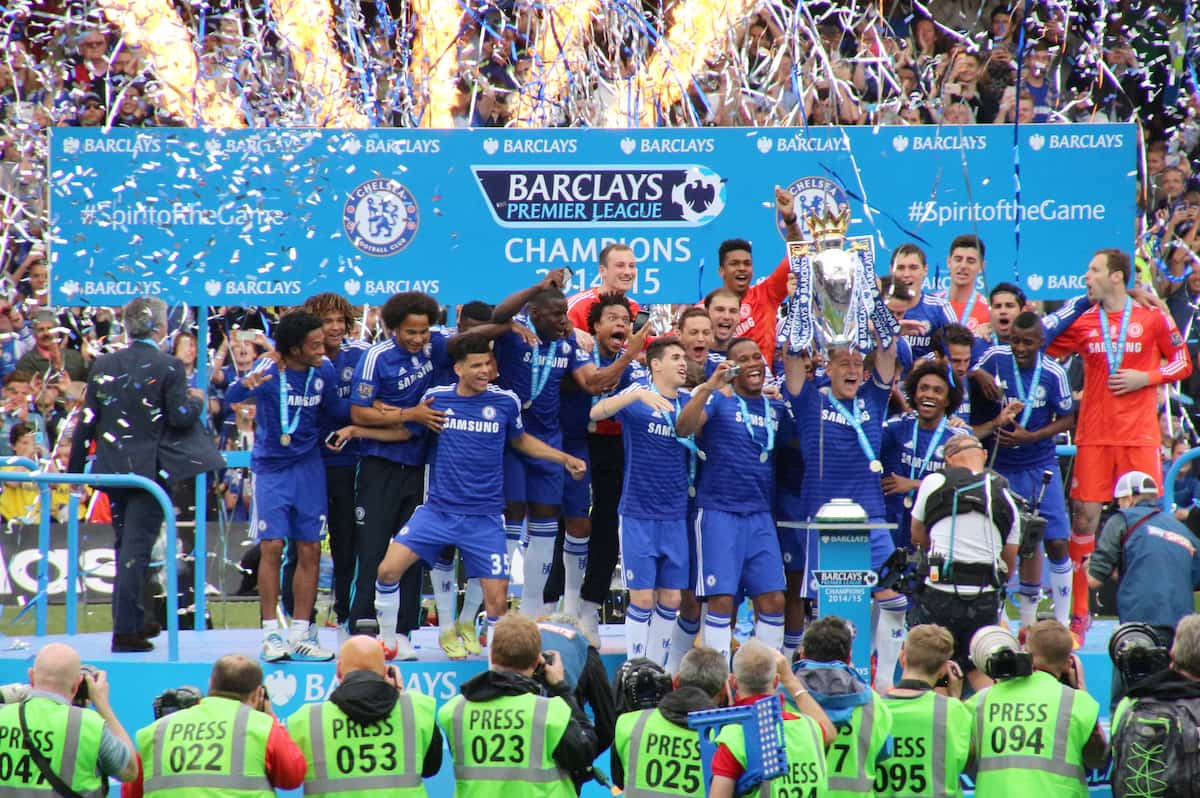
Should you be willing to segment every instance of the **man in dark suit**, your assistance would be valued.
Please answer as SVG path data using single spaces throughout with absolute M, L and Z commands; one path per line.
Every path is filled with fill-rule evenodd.
M 163 474 L 161 444 L 170 431 L 189 430 L 199 420 L 204 400 L 199 392 L 189 392 L 184 365 L 176 358 L 161 351 L 158 342 L 167 333 L 166 304 L 157 298 L 135 298 L 124 309 L 123 318 L 129 342 L 127 348 L 98 357 L 90 373 L 83 412 L 74 432 L 69 470 L 80 474 L 92 442 L 97 443 L 93 473 L 135 474 L 160 482 L 171 477 Z M 149 639 L 160 631 L 157 623 L 147 623 L 141 598 L 151 551 L 164 519 L 162 508 L 148 492 L 140 489 L 110 488 L 117 566 L 113 600 L 112 652 L 139 652 L 153 649 Z

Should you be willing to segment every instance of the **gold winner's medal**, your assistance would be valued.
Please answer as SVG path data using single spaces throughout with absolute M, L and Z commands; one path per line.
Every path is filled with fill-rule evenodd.
M 290 446 L 291 442 L 291 435 L 287 433 L 283 433 L 280 437 L 280 444 L 285 447 Z
M 870 463 L 869 467 L 872 472 L 878 474 L 883 474 L 883 466 L 881 462 L 877 459 L 873 459 Z

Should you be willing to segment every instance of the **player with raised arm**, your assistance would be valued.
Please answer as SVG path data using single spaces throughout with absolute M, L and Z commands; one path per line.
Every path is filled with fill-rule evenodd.
M 651 374 L 650 386 L 631 385 L 619 394 L 598 401 L 590 413 L 594 421 L 612 417 L 620 421 L 626 466 L 620 506 L 620 537 L 624 582 L 630 593 L 625 625 L 628 658 L 645 656 L 663 665 L 667 661 L 682 590 L 690 586 L 687 516 L 688 497 L 694 486 L 696 443 L 676 433 L 676 418 L 691 396 L 682 389 L 687 377 L 687 357 L 678 339 L 667 337 L 652 342 L 646 354 Z
M 694 532 L 697 540 L 696 595 L 708 598 L 708 609 L 704 622 L 705 644 L 728 656 L 731 646 L 730 622 L 735 598 L 742 590 L 752 598 L 757 615 L 754 635 L 774 650 L 781 648 L 783 641 L 785 576 L 772 510 L 776 448 L 790 443 L 796 433 L 789 406 L 783 401 L 770 399 L 762 394 L 766 367 L 759 348 L 751 339 L 739 338 L 730 343 L 728 357 L 705 382 L 697 386 L 676 420 L 675 429 L 680 437 L 694 436 L 707 457 L 696 487 L 698 509 Z M 787 389 L 800 390 L 803 363 L 796 358 L 787 358 Z
M 1050 343 L 1045 352 L 1052 357 L 1080 353 L 1084 370 L 1084 390 L 1076 427 L 1077 452 L 1071 486 L 1073 506 L 1070 554 L 1074 566 L 1072 632 L 1080 644 L 1090 623 L 1085 561 L 1094 548 L 1094 537 L 1102 505 L 1111 500 L 1118 476 L 1134 470 L 1151 474 L 1161 486 L 1160 432 L 1157 417 L 1158 385 L 1184 379 L 1193 371 L 1187 348 L 1170 315 L 1157 308 L 1147 308 L 1133 301 L 1127 288 L 1132 268 L 1129 255 L 1118 249 L 1099 249 L 1089 263 L 1085 277 L 1088 298 L 1095 303 Z
M 254 501 L 252 525 L 261 547 L 258 582 L 263 632 L 262 659 L 270 662 L 289 658 L 307 661 L 331 661 L 335 652 L 322 648 L 309 626 L 316 595 L 321 541 L 326 533 L 327 504 L 323 462 L 320 451 L 320 413 L 345 416 L 345 409 L 338 411 L 337 379 L 326 357 L 321 319 L 299 310 L 284 316 L 275 328 L 276 345 L 282 364 L 263 357 L 248 374 L 229 387 L 227 398 L 232 404 L 254 399 L 257 405 L 255 442 L 250 461 L 254 479 Z M 293 583 L 294 613 L 286 643 L 276 615 L 280 584 L 280 570 L 285 540 L 297 545 L 298 560 Z
M 880 456 L 884 421 L 896 368 L 896 346 L 874 350 L 874 368 L 870 379 L 866 379 L 863 354 L 845 346 L 829 350 L 826 368 L 829 384 L 821 388 L 801 372 L 802 388 L 792 402 L 800 435 L 800 443 L 805 462 L 802 498 L 806 518 L 814 518 L 823 504 L 833 498 L 848 498 L 862 507 L 871 522 L 884 522 L 886 515 L 882 484 L 884 469 Z M 903 595 L 891 590 L 872 589 L 879 612 L 873 636 L 878 665 L 875 686 L 878 691 L 890 687 L 903 639 L 907 601 Z M 878 571 L 896 548 L 892 534 L 886 529 L 871 530 L 871 569 Z M 794 559 L 802 557 L 807 566 L 815 557 L 816 534 L 802 533 L 797 541 Z
M 537 337 L 536 348 L 515 332 L 502 332 L 495 339 L 494 351 L 499 371 L 499 383 L 519 397 L 525 428 L 530 434 L 555 449 L 561 448 L 560 389 L 564 376 L 570 375 L 581 389 L 594 395 L 613 389 L 644 345 L 650 327 L 630 336 L 625 351 L 611 364 L 597 368 L 588 353 L 579 349 L 568 334 L 567 303 L 560 289 L 566 277 L 565 269 L 554 269 L 542 281 L 507 297 L 493 311 L 493 324 L 503 325 L 527 305 L 529 320 Z M 511 555 L 519 539 L 523 521 L 528 520 L 528 541 L 525 551 L 521 612 L 535 618 L 545 613 L 544 588 L 551 569 L 564 487 L 562 470 L 510 449 L 505 457 L 506 531 Z
M 442 414 L 445 420 L 432 448 L 428 498 L 394 537 L 377 572 L 375 608 L 386 654 L 392 659 L 396 654 L 395 617 L 399 607 L 398 583 L 403 574 L 418 561 L 435 562 L 444 546 L 452 543 L 459 549 L 468 578 L 481 578 L 490 637 L 496 621 L 506 610 L 509 565 L 503 517 L 505 482 L 503 463 L 507 444 L 523 456 L 549 462 L 578 480 L 586 471 L 586 463 L 546 444 L 524 431 L 519 397 L 513 393 L 488 384 L 492 374 L 491 348 L 486 337 L 470 333 L 454 338 L 449 349 L 459 380 L 455 385 L 431 387 L 420 400 Z

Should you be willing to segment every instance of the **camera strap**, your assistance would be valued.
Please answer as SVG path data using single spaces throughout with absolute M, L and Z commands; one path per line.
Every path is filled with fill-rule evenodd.
M 26 708 L 27 700 L 22 700 L 18 706 L 18 713 L 19 723 L 22 734 L 23 746 L 43 776 L 52 786 L 56 794 L 68 798 L 84 798 L 86 797 L 75 791 L 54 772 L 48 759 L 32 742 L 32 738 L 26 722 Z

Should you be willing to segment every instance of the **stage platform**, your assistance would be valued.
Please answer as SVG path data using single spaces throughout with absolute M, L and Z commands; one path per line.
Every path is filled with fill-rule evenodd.
M 0 683 L 25 682 L 34 654 L 48 642 L 67 642 L 81 653 L 83 661 L 105 670 L 112 685 L 112 700 L 116 713 L 131 734 L 152 721 L 151 702 L 162 690 L 189 684 L 206 691 L 212 664 L 220 655 L 237 652 L 257 657 L 262 633 L 254 629 L 223 629 L 180 633 L 180 661 L 167 662 L 165 633 L 155 641 L 159 648 L 147 654 L 111 654 L 109 634 L 52 635 L 41 638 L 0 638 Z M 486 653 L 460 661 L 449 661 L 436 643 L 437 630 L 431 627 L 419 630 L 413 635 L 419 661 L 399 663 L 407 688 L 433 696 L 440 704 L 457 694 L 462 683 L 487 668 Z M 283 720 L 305 702 L 326 700 L 336 685 L 334 663 L 286 663 L 264 664 L 265 677 L 276 714 Z M 1089 632 L 1085 646 L 1078 652 L 1084 666 L 1088 690 L 1100 703 L 1102 715 L 1107 717 L 1112 667 L 1107 655 L 1107 641 L 1116 625 L 1114 621 L 1097 621 Z M 601 626 L 603 658 L 611 674 L 625 658 L 622 626 Z M 448 751 L 441 773 L 425 783 L 431 798 L 450 798 L 454 791 Z M 583 790 L 583 798 L 603 798 L 611 793 L 592 782 Z M 334 629 L 321 629 L 321 641 L 327 647 L 336 649 L 337 641 Z M 1093 787 L 1092 796 L 1110 796 L 1107 786 Z M 607 773 L 609 768 L 607 751 L 596 763 Z

